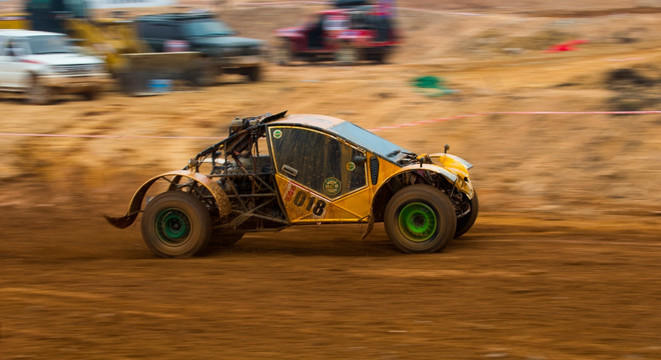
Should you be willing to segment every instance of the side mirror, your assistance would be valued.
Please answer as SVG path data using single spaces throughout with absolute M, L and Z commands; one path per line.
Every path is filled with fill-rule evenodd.
M 450 148 L 450 145 L 449 144 L 445 144 L 444 149 L 444 153 L 447 154 L 447 152 Z
M 366 157 L 364 156 L 356 156 L 353 158 L 353 162 L 357 165 L 361 165 L 365 164 L 366 160 Z

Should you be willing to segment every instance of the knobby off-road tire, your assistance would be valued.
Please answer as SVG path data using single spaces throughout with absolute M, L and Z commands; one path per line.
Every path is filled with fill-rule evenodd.
M 196 61 L 195 61 L 191 67 L 188 71 L 187 76 L 188 83 L 192 86 L 197 87 L 207 87 L 212 86 L 216 84 L 221 71 L 213 64 L 212 60 L 208 59 L 201 59 Z
M 360 61 L 360 53 L 359 49 L 355 47 L 348 43 L 342 43 L 336 51 L 335 55 L 335 59 L 340 65 L 347 66 L 353 65 Z
M 236 244 L 240 240 L 241 240 L 245 233 L 241 231 L 228 231 L 214 230 L 211 236 L 210 245 L 222 247 L 230 247 Z
M 212 223 L 210 215 L 207 209 L 199 200 L 189 193 L 177 191 L 168 191 L 157 196 L 148 203 L 143 214 L 141 226 L 143 238 L 146 244 L 155 255 L 166 258 L 185 258 L 198 254 L 205 249 L 208 243 L 212 229 Z
M 26 100 L 29 104 L 42 105 L 46 105 L 52 103 L 52 97 L 53 89 L 47 86 L 40 80 L 38 76 L 32 76 L 30 86 L 27 90 L 26 95 Z
M 455 233 L 454 238 L 458 238 L 470 230 L 474 224 L 478 215 L 479 209 L 479 201 L 476 193 L 474 192 L 473 198 L 470 201 L 471 210 L 470 213 L 459 219 L 457 219 L 457 225 Z
M 251 67 L 246 70 L 246 75 L 247 79 L 251 82 L 257 82 L 261 80 L 261 68 L 258 66 L 254 66 L 256 67 Z
M 273 55 L 273 61 L 277 64 L 283 66 L 291 65 L 289 64 L 293 61 L 293 56 L 290 42 L 286 40 L 282 40 L 279 44 L 275 49 Z
M 386 207 L 384 220 L 386 232 L 396 248 L 405 253 L 429 253 L 441 251 L 453 237 L 456 229 L 457 221 L 453 205 L 443 192 L 429 185 L 419 184 L 406 187 L 396 193 L 388 203 Z
M 87 90 L 81 93 L 81 96 L 87 101 L 91 101 L 97 99 L 99 95 L 99 91 L 96 89 L 89 89 L 91 90 Z

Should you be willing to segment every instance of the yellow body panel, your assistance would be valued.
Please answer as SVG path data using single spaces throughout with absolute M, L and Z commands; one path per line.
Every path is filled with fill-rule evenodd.
M 329 199 L 324 196 L 276 173 L 276 180 L 283 204 L 288 217 L 292 224 L 303 223 L 338 222 L 367 222 L 370 213 L 372 194 L 372 189 L 369 185 L 334 200 Z
M 473 188 L 468 177 L 468 169 L 461 163 L 448 156 L 440 156 L 436 155 L 432 158 L 435 164 L 416 164 L 400 167 L 383 159 L 379 159 L 379 170 L 377 183 L 372 186 L 369 175 L 369 160 L 366 165 L 367 177 L 367 186 L 333 200 L 325 196 L 279 174 L 276 174 L 276 181 L 286 213 L 292 224 L 313 223 L 335 223 L 368 222 L 374 196 L 379 188 L 394 176 L 402 173 L 421 170 L 439 173 L 444 176 L 460 191 L 466 194 L 469 198 L 473 198 Z M 366 153 L 367 160 L 373 155 Z
M 469 172 L 465 165 L 446 154 L 438 153 L 440 154 L 431 154 L 430 157 L 435 164 L 449 171 L 458 176 L 458 179 L 455 185 L 458 189 L 467 195 L 469 199 L 472 199 L 474 194 L 474 189 L 472 184 L 469 179 Z
M 5 29 L 30 29 L 30 23 L 26 18 L 25 14 L 2 14 L 0 17 L 0 28 Z

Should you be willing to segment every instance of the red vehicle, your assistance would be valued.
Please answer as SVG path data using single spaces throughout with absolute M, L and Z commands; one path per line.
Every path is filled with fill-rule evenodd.
M 281 41 L 277 50 L 276 59 L 279 64 L 285 65 L 295 60 L 313 61 L 328 60 L 333 60 L 346 64 L 352 64 L 362 60 L 368 60 L 383 63 L 398 43 L 398 37 L 392 19 L 385 14 L 379 11 L 377 7 L 366 6 L 357 8 L 328 10 L 319 13 L 313 19 L 302 26 L 277 29 L 275 33 Z

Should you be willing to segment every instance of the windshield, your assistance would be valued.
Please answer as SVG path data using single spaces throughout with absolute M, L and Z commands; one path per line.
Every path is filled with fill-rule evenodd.
M 380 137 L 352 123 L 346 121 L 332 127 L 329 129 L 344 138 L 374 153 L 395 163 L 407 154 L 411 154 L 411 152 Z
M 233 35 L 234 31 L 225 24 L 217 20 L 213 19 L 202 19 L 185 23 L 183 26 L 183 30 L 185 34 L 189 37 L 196 37 L 219 36 L 226 36 Z
M 27 38 L 29 43 L 30 49 L 32 54 L 41 54 L 64 53 L 73 53 L 72 49 L 68 45 L 67 38 L 62 35 L 44 35 L 42 36 L 35 36 Z

